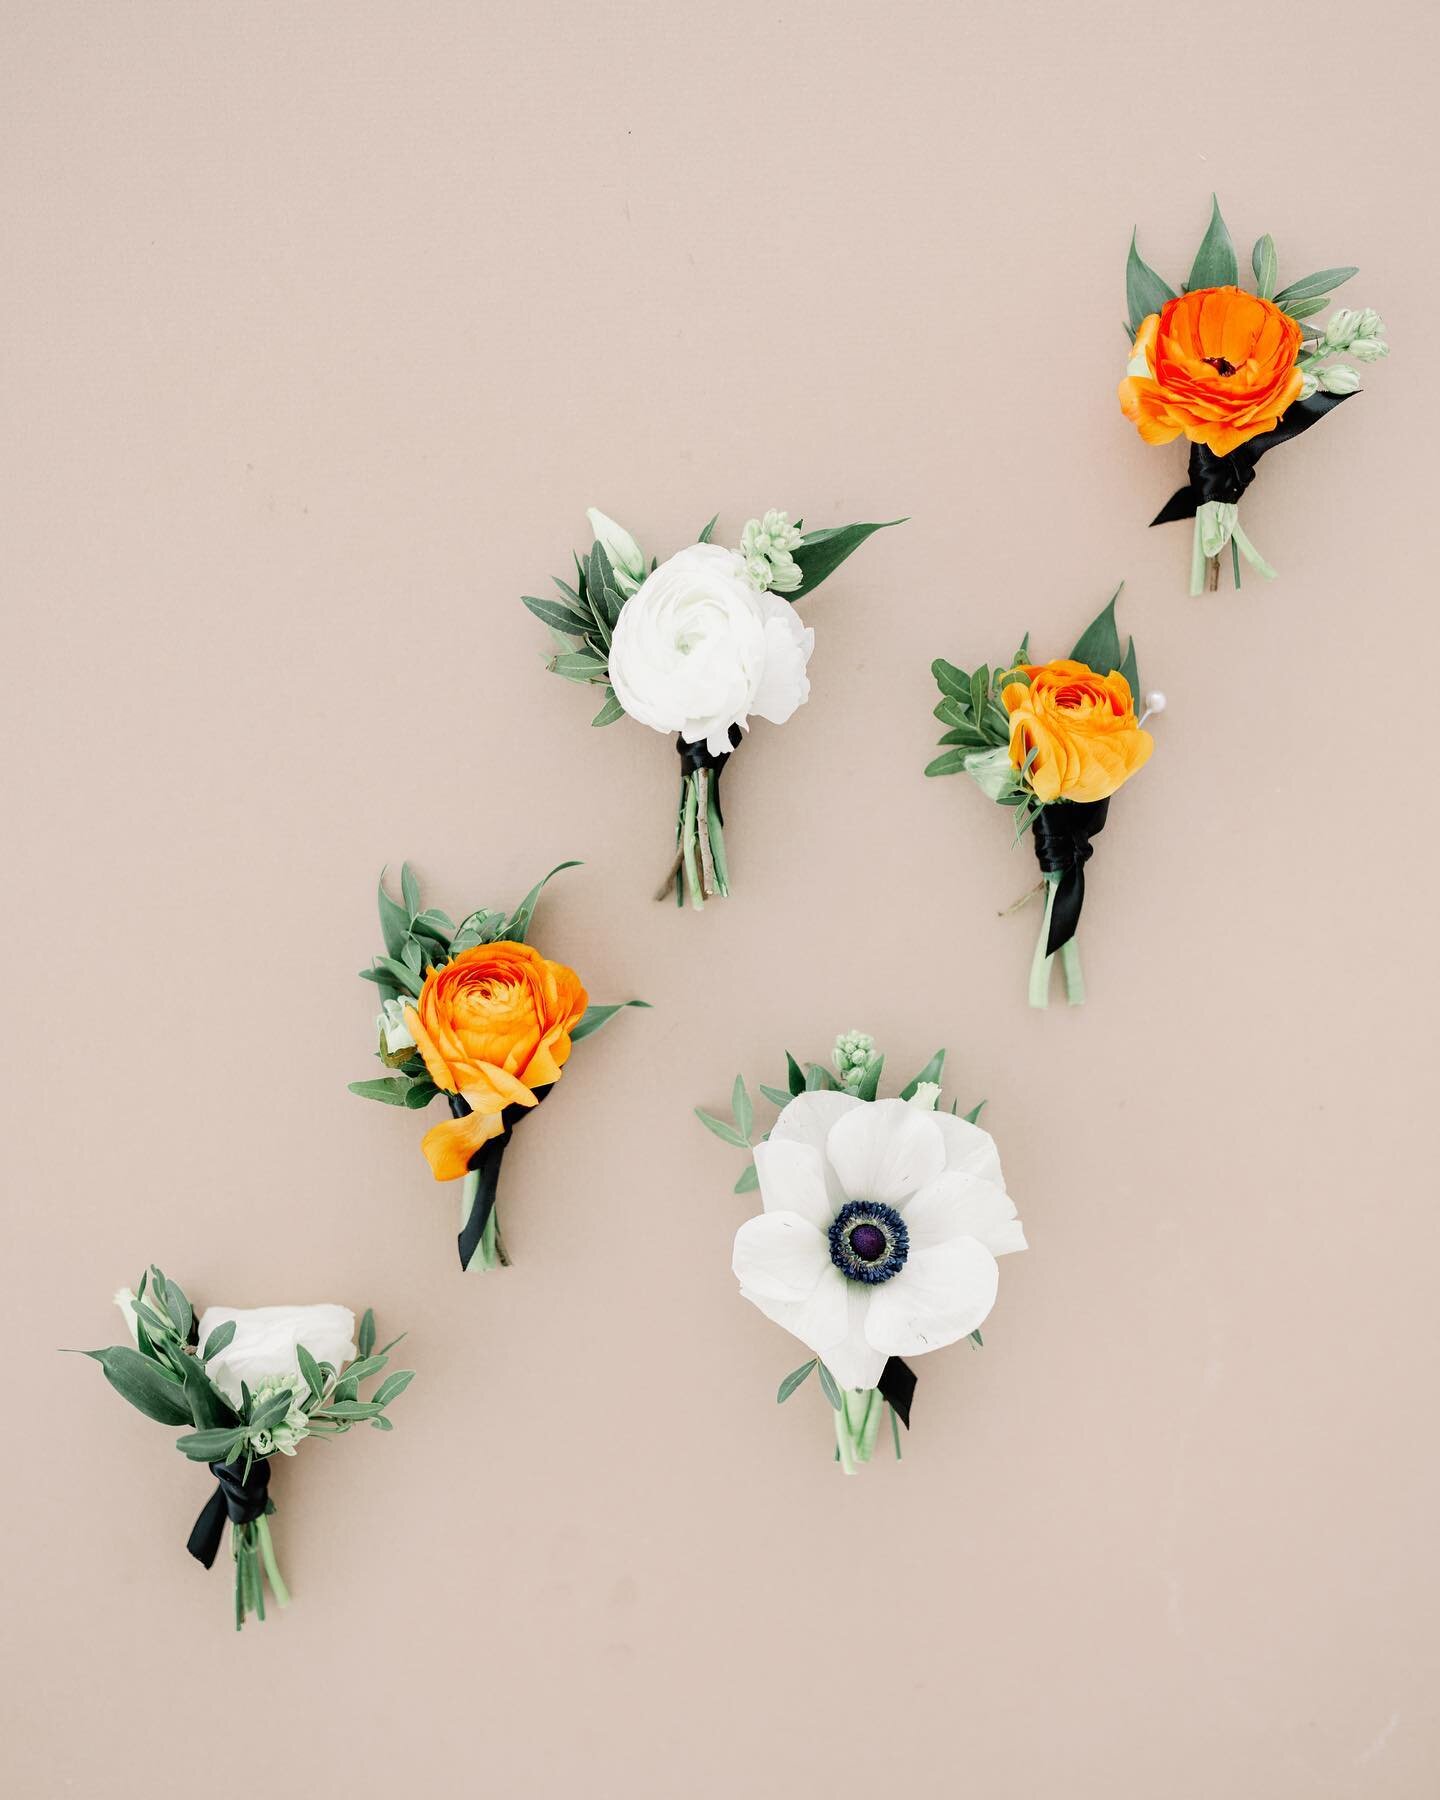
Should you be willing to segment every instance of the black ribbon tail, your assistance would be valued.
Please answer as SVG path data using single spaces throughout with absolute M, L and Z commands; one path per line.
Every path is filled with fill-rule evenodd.
M 1294 439 L 1323 419 L 1350 395 L 1318 393 L 1290 405 L 1272 430 L 1250 439 L 1225 456 L 1218 456 L 1205 445 L 1191 444 L 1187 485 L 1173 495 L 1151 522 L 1153 526 L 1195 516 L 1201 504 L 1214 502 L 1236 504 L 1255 478 L 1255 465 L 1268 450 Z
M 503 1128 L 501 1133 L 482 1144 L 469 1161 L 468 1169 L 480 1176 L 474 1203 L 457 1239 L 461 1268 L 468 1270 L 496 1204 L 501 1163 L 516 1124 L 535 1108 L 514 1105 L 504 1108 L 500 1116 Z M 451 1093 L 448 1097 L 453 1117 L 466 1117 L 472 1110 L 462 1096 Z M 548 1086 L 535 1090 L 535 1102 L 538 1107 L 552 1090 Z
M 1037 860 L 1045 876 L 1058 875 L 1046 944 L 1046 956 L 1053 955 L 1075 936 L 1085 896 L 1084 866 L 1093 853 L 1092 838 L 1104 828 L 1108 815 L 1109 797 L 1093 802 L 1056 801 L 1040 809 L 1031 828 Z
M 218 1485 L 196 1519 L 187 1541 L 187 1550 L 207 1569 L 212 1567 L 221 1544 L 228 1515 L 225 1493 Z
M 187 1540 L 187 1551 L 207 1568 L 212 1567 L 222 1541 L 226 1523 L 247 1524 L 261 1517 L 269 1507 L 268 1494 L 269 1462 L 262 1457 L 251 1462 L 247 1473 L 243 1459 L 230 1463 L 211 1463 L 209 1467 L 216 1480 L 216 1488 L 197 1518 Z
M 914 1371 L 900 1358 L 892 1356 L 887 1360 L 877 1385 L 878 1391 L 908 1430 L 910 1426 L 911 1407 L 918 1379 Z

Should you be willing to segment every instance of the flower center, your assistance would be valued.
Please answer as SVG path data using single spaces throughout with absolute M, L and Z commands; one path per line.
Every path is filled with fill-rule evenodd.
M 1237 365 L 1232 364 L 1222 356 L 1201 359 L 1211 366 L 1223 377 L 1233 376 L 1237 371 Z
M 889 1280 L 905 1266 L 909 1247 L 908 1231 L 902 1218 L 893 1208 L 876 1202 L 851 1201 L 842 1207 L 830 1226 L 828 1236 L 832 1262 L 847 1279 L 871 1285 Z

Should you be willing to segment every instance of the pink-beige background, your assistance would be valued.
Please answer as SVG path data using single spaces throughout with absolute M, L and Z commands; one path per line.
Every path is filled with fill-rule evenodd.
M 1433 713 L 1435 340 L 1434 13 L 1416 6 L 1130 7 L 92 3 L 6 0 L 0 10 L 7 633 L 5 1642 L 0 1767 L 16 1800 L 434 1795 L 1062 1800 L 1428 1800 L 1440 1787 L 1436 1636 Z M 1008 1261 L 985 1342 L 926 1359 L 906 1461 L 840 1478 L 818 1390 L 773 1404 L 801 1349 L 738 1298 L 729 1265 L 741 1162 L 691 1116 L 857 1025 L 875 1033 L 901 1079 L 946 1043 L 953 1094 L 988 1105 L 1033 1249 Z M 812 700 L 784 731 L 760 725 L 726 777 L 736 897 L 698 917 L 651 904 L 673 814 L 674 751 L 638 725 L 589 730 L 595 699 L 543 672 L 544 630 L 519 604 L 583 542 L 591 502 L 668 554 L 719 508 L 723 538 L 771 504 L 823 523 L 909 514 L 801 608 L 817 631 Z M 1383 312 L 1396 353 L 1324 430 L 1264 461 L 1244 519 L 1282 579 L 1190 601 L 1186 528 L 1146 531 L 1185 457 L 1144 447 L 1116 410 L 1127 236 L 1179 280 L 1216 189 L 1242 249 L 1272 230 L 1285 276 L 1358 262 L 1344 300 Z M 223 1564 L 207 1576 L 183 1552 L 206 1481 L 65 1346 L 114 1341 L 110 1293 L 156 1258 L 201 1302 L 369 1302 L 419 1374 L 387 1439 L 366 1430 L 277 1470 L 277 1536 L 295 1606 L 235 1638 Z M 448 910 L 507 903 L 564 856 L 535 935 L 604 998 L 649 998 L 585 1045 L 505 1166 L 509 1272 L 463 1279 L 454 1265 L 455 1195 L 429 1179 L 419 1119 L 348 1095 L 371 1063 L 375 876 L 407 856 Z M 1120 576 L 1144 682 L 1169 694 L 1155 756 L 1099 840 L 1082 934 L 1091 1003 L 1038 1016 L 1023 1005 L 1035 916 L 996 916 L 1034 877 L 1000 815 L 962 781 L 932 782 L 931 661 L 1063 653 Z

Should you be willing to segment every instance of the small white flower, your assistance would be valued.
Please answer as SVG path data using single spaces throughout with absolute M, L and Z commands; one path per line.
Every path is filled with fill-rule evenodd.
M 1302 370 L 1302 386 L 1299 397 L 1302 400 L 1310 399 L 1319 390 L 1320 384 L 1314 370 Z
M 622 592 L 632 594 L 644 578 L 645 563 L 643 553 L 636 541 L 626 529 L 597 509 L 589 508 L 586 515 L 595 539 L 605 551 Z
M 803 572 L 791 553 L 802 541 L 801 531 L 790 523 L 787 512 L 770 510 L 762 518 L 748 521 L 742 532 L 741 553 L 746 561 L 747 573 L 756 587 L 782 592 L 794 591 L 803 584 Z
M 709 544 L 697 544 L 679 552 L 652 572 L 622 607 L 607 659 L 610 679 L 625 713 L 656 730 L 679 734 L 688 742 L 704 741 L 715 756 L 730 751 L 730 727 L 747 728 L 750 713 L 779 724 L 787 721 L 810 694 L 806 666 L 813 650 L 814 632 L 802 626 L 791 605 L 751 584 L 740 552 Z
M 1320 388 L 1327 393 L 1339 395 L 1352 394 L 1361 388 L 1359 372 L 1345 364 L 1336 364 L 1316 371 Z
M 237 1329 L 229 1344 L 205 1365 L 211 1380 L 233 1405 L 241 1402 L 241 1382 L 249 1385 L 252 1395 L 266 1378 L 299 1376 L 297 1346 L 302 1343 L 317 1362 L 328 1362 L 338 1370 L 356 1357 L 354 1314 L 350 1309 L 329 1303 L 305 1306 L 277 1306 L 248 1309 L 207 1307 L 198 1323 L 198 1341 L 202 1347 L 216 1327 L 233 1319 Z
M 1389 345 L 1382 338 L 1358 336 L 1352 339 L 1348 347 L 1349 354 L 1362 363 L 1371 363 L 1381 359 L 1389 354 Z
M 852 1085 L 859 1081 L 866 1065 L 875 1053 L 874 1037 L 867 1033 L 855 1030 L 840 1035 L 836 1040 L 832 1053 L 832 1063 L 843 1082 Z
M 918 1084 L 908 1103 L 919 1110 L 932 1112 L 936 1110 L 941 1092 L 940 1083 L 925 1081 Z
M 968 755 L 963 763 L 964 771 L 992 801 L 1002 802 L 1017 791 L 1021 784 L 1017 772 L 1012 763 L 1008 746 L 997 746 L 989 750 Z
M 1326 324 L 1322 339 L 1323 346 L 1330 352 L 1346 349 L 1357 334 L 1362 315 L 1351 309 L 1342 307 L 1333 312 Z
M 985 1130 L 948 1114 L 924 1111 L 899 1100 L 866 1102 L 851 1094 L 818 1091 L 792 1098 L 754 1155 L 765 1210 L 736 1233 L 733 1264 L 744 1297 L 816 1352 L 844 1388 L 873 1388 L 890 1356 L 912 1357 L 957 1341 L 979 1327 L 993 1306 L 998 1286 L 997 1256 L 1026 1248 L 1024 1233 L 1004 1186 L 996 1145 Z
M 268 1429 L 254 1432 L 250 1441 L 256 1455 L 263 1457 L 276 1453 L 293 1457 L 299 1442 L 309 1433 L 308 1417 L 301 1403 L 308 1395 L 308 1387 L 303 1377 L 297 1373 L 293 1375 L 281 1375 L 264 1378 L 252 1391 L 252 1413 L 269 1397 L 283 1389 L 291 1394 L 291 1405 L 282 1420 Z
M 386 1056 L 396 1056 L 407 1050 L 414 1049 L 416 1043 L 406 1020 L 407 1001 L 391 998 L 384 1001 L 376 1022 L 381 1052 Z

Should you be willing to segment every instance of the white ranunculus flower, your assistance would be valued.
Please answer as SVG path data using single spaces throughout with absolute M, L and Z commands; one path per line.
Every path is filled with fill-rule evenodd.
M 659 731 L 681 734 L 689 743 L 704 740 L 713 755 L 729 752 L 731 725 L 746 728 L 751 712 L 776 724 L 786 722 L 810 694 L 806 666 L 813 650 L 814 632 L 803 626 L 789 603 L 752 585 L 739 551 L 699 543 L 676 554 L 652 572 L 621 608 L 609 654 L 609 677 L 621 706 L 630 716 Z
M 1023 1230 L 1005 1189 L 996 1144 L 985 1130 L 948 1114 L 924 1111 L 897 1099 L 867 1102 L 847 1093 L 807 1092 L 792 1099 L 754 1155 L 765 1212 L 742 1225 L 735 1239 L 733 1266 L 744 1297 L 810 1347 L 844 1388 L 874 1388 L 890 1356 L 911 1357 L 953 1343 L 978 1328 L 992 1308 L 998 1288 L 997 1256 L 1027 1248 Z
M 389 998 L 383 1002 L 381 1012 L 377 1015 L 376 1026 L 382 1053 L 387 1056 L 396 1055 L 405 1050 L 415 1048 L 416 1042 L 410 1030 L 406 1017 L 407 999 Z
M 248 1309 L 207 1307 L 198 1323 L 198 1341 L 202 1348 L 214 1328 L 233 1319 L 237 1329 L 229 1344 L 205 1365 L 210 1378 L 232 1404 L 240 1403 L 242 1380 L 253 1394 L 267 1378 L 300 1374 L 296 1347 L 301 1342 L 317 1362 L 328 1362 L 338 1370 L 357 1356 L 354 1315 L 350 1309 L 339 1305 L 321 1304 L 305 1306 L 277 1306 Z

